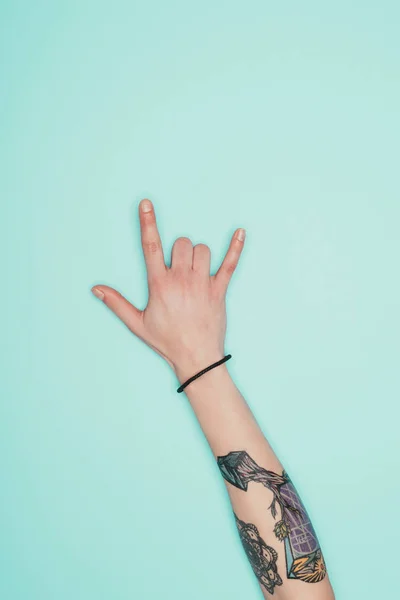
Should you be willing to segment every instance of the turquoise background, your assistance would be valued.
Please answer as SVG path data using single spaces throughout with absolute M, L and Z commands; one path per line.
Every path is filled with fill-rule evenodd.
M 94 283 L 112 284 L 143 309 L 148 297 L 136 215 L 138 200 L 147 196 L 154 200 L 166 253 L 180 234 L 211 245 L 215 272 L 236 226 L 247 228 L 247 245 L 229 291 L 227 351 L 233 354 L 229 369 L 301 493 L 319 534 L 338 600 L 395 597 L 398 588 L 399 490 L 399 198 L 400 80 L 399 3 L 394 1 L 214 2 L 51 2 L 1 1 L 1 289 L 2 333 L 0 441 L 1 492 L 0 597 L 9 600 L 241 599 L 262 597 L 240 547 L 223 484 L 185 396 L 176 395 L 177 380 L 166 363 L 125 329 L 89 291 Z

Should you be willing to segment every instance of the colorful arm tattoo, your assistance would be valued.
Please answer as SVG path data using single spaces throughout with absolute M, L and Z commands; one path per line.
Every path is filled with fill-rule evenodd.
M 273 518 L 277 518 L 277 505 L 280 509 L 280 520 L 275 524 L 274 533 L 277 539 L 284 542 L 287 572 L 287 577 L 291 579 L 299 579 L 303 581 L 313 583 L 321 581 L 326 576 L 326 569 L 324 560 L 316 534 L 305 509 L 293 484 L 285 471 L 280 475 L 261 467 L 244 451 L 237 451 L 218 458 L 218 464 L 225 481 L 246 492 L 250 481 L 259 482 L 272 492 L 273 499 L 269 509 Z

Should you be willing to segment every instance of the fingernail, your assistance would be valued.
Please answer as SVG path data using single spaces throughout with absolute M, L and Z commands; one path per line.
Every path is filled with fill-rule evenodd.
M 237 233 L 237 239 L 240 241 L 244 241 L 246 233 L 245 230 L 246 229 L 240 228 Z
M 105 299 L 104 298 L 104 292 L 101 290 L 95 287 L 91 290 L 94 295 L 101 300 Z
M 152 204 L 150 200 L 143 200 L 141 203 L 141 208 L 142 212 L 147 213 L 151 211 L 152 209 Z

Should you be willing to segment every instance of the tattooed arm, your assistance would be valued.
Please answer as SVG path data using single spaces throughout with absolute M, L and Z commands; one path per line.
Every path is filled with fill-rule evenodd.
M 225 480 L 234 512 L 241 541 L 265 597 L 272 595 L 279 600 L 333 600 L 334 596 L 327 574 L 324 559 L 312 524 L 291 480 L 275 455 L 260 429 L 243 397 L 234 383 L 225 364 L 221 365 L 187 386 L 186 392 L 203 430 L 216 457 L 221 473 Z
M 218 463 L 230 497 L 241 541 L 265 598 L 273 595 L 278 600 L 334 600 L 334 595 L 327 575 L 324 561 L 315 532 L 293 484 L 269 445 L 244 399 L 231 377 L 226 363 L 211 370 L 187 386 L 185 391 Z M 149 290 L 149 300 L 145 310 L 139 310 L 112 288 L 102 285 L 95 286 L 92 291 L 121 319 L 130 330 L 166 360 L 182 383 L 200 370 L 223 357 L 226 326 L 225 298 L 229 282 L 238 262 L 244 243 L 244 231 L 240 229 L 234 233 L 227 253 L 216 275 L 210 275 L 210 252 L 207 246 L 200 244 L 194 247 L 188 238 L 178 238 L 173 245 L 171 266 L 166 265 L 156 222 L 154 208 L 150 200 L 140 202 L 139 211 L 142 244 L 146 265 Z

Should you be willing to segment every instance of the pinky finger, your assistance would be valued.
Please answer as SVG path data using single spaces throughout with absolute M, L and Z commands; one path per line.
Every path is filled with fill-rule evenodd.
M 245 229 L 237 229 L 232 238 L 227 252 L 215 276 L 215 283 L 221 290 L 224 294 L 226 291 L 232 276 L 237 266 L 244 246 L 245 234 Z

